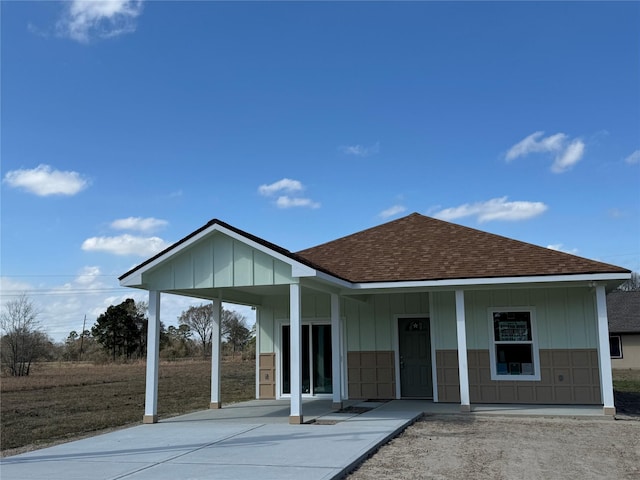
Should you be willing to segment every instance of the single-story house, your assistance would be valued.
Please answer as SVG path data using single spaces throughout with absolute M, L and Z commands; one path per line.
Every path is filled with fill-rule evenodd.
M 303 422 L 302 396 L 327 396 L 337 409 L 345 399 L 393 399 L 416 398 L 459 403 L 461 411 L 470 411 L 472 403 L 579 404 L 603 405 L 604 414 L 615 414 L 609 346 L 606 294 L 630 277 L 630 270 L 533 245 L 414 213 L 405 217 L 295 253 L 215 219 L 121 276 L 120 285 L 149 291 L 149 330 L 145 422 L 157 422 L 157 402 L 160 302 L 162 292 L 210 300 L 215 306 L 211 408 L 220 408 L 219 315 L 222 302 L 256 306 L 257 356 L 256 398 L 262 399 L 290 398 L 290 424 Z
M 610 350 L 613 369 L 640 369 L 640 291 L 615 291 L 607 294 L 607 306 L 610 336 Z

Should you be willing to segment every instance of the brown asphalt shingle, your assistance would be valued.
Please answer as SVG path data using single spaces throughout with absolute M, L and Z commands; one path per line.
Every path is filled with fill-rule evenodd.
M 482 278 L 563 275 L 603 273 L 630 273 L 626 269 L 560 252 L 413 213 L 407 216 L 318 246 L 297 252 L 295 256 L 306 260 L 337 276 L 357 283 Z

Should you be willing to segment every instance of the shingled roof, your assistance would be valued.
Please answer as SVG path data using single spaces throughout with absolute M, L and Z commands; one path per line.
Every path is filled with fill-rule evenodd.
M 609 328 L 610 332 L 615 333 L 640 333 L 640 291 L 615 291 L 607 294 L 607 305 Z
M 496 235 L 414 213 L 402 218 L 311 248 L 299 251 L 295 255 L 341 278 L 357 283 L 486 278 L 613 273 L 631 273 L 626 269 Z

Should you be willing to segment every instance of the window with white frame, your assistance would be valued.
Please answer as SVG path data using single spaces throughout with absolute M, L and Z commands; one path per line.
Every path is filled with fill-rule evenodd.
M 539 355 L 536 336 L 534 312 L 533 308 L 523 309 L 504 308 L 506 309 L 490 309 L 489 315 L 490 337 L 492 343 L 490 347 L 491 374 L 492 380 L 540 380 Z
M 609 339 L 610 347 L 610 357 L 617 359 L 623 358 L 622 351 L 621 335 L 610 335 Z

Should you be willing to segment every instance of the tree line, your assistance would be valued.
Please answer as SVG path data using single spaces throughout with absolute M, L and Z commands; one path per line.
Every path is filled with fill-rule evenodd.
M 14 376 L 28 375 L 34 361 L 82 361 L 105 362 L 126 361 L 145 358 L 147 349 L 148 309 L 146 302 L 136 302 L 130 298 L 117 305 L 110 306 L 96 320 L 92 327 L 81 332 L 71 331 L 63 343 L 56 343 L 41 330 L 38 318 L 39 312 L 30 298 L 25 294 L 6 303 L 0 316 L 0 326 L 2 333 L 0 340 L 0 357 L 3 371 Z M 167 327 L 160 321 L 160 358 L 174 359 L 198 356 L 206 357 L 211 355 L 213 335 L 213 305 L 209 303 L 190 307 L 177 318 L 178 324 Z M 244 316 L 235 311 L 222 308 L 221 316 L 221 333 L 223 354 L 241 355 L 245 358 L 255 358 L 255 326 L 250 329 Z

